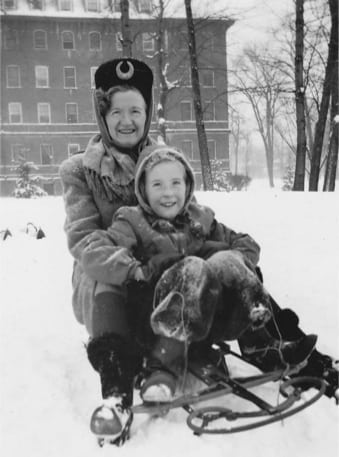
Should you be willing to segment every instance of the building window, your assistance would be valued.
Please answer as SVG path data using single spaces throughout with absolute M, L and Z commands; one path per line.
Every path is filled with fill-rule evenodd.
M 35 74 L 36 88 L 45 88 L 49 87 L 49 70 L 47 66 L 35 66 Z
M 169 35 L 167 30 L 165 30 L 164 33 L 164 41 L 163 45 L 165 50 L 167 51 L 168 49 L 169 38 L 168 34 Z
M 62 11 L 72 11 L 72 0 L 59 0 L 59 9 Z
M 38 122 L 41 124 L 48 124 L 51 122 L 50 115 L 50 104 L 48 103 L 38 103 L 37 107 L 38 113 Z
M 204 115 L 204 119 L 207 121 L 211 121 L 215 120 L 215 106 L 214 101 L 210 101 L 206 100 L 205 102 Z
M 100 5 L 99 0 L 87 0 L 87 11 L 95 12 L 99 12 L 100 10 Z
M 152 0 L 138 0 L 139 8 L 139 12 L 142 13 L 150 13 L 152 10 Z
M 215 37 L 213 33 L 209 33 L 207 37 L 207 44 L 209 48 L 211 51 L 215 49 Z
M 78 107 L 76 103 L 66 103 L 66 119 L 67 123 L 77 123 L 78 121 Z
M 202 70 L 201 73 L 202 85 L 205 87 L 214 87 L 214 72 L 213 70 L 205 69 L 206 70 Z
M 74 37 L 73 32 L 68 31 L 64 31 L 63 33 L 62 31 L 62 45 L 64 50 L 73 50 L 75 49 L 74 42 Z
M 216 159 L 216 141 L 214 140 L 207 140 L 207 141 L 209 156 L 212 159 Z
M 28 149 L 25 149 L 24 145 L 20 144 L 12 144 L 11 147 L 11 158 L 12 162 L 17 162 L 21 159 L 22 160 L 26 160 L 27 150 Z
M 13 30 L 9 29 L 10 30 L 6 30 L 4 37 L 4 48 L 8 50 L 11 50 L 16 49 L 18 42 L 18 34 L 17 30 Z
M 192 103 L 189 101 L 184 101 L 180 102 L 181 117 L 181 121 L 191 121 L 192 119 Z
M 44 165 L 49 165 L 53 164 L 53 146 L 50 144 L 40 144 L 40 152 L 41 164 Z
M 152 65 L 149 65 L 148 63 L 148 65 L 150 68 L 153 74 L 153 90 L 156 86 L 157 88 L 157 74 L 156 67 Z M 153 100 L 155 100 L 155 91 L 153 91 Z
M 15 102 L 11 103 L 10 102 L 8 106 L 9 112 L 9 122 L 13 124 L 16 123 L 16 124 L 21 123 L 22 123 L 22 107 L 21 103 Z
M 89 46 L 90 50 L 101 50 L 101 36 L 100 32 L 90 32 L 89 35 Z
M 118 51 L 122 51 L 122 36 L 121 32 L 117 32 L 115 35 L 116 41 L 115 39 L 116 43 L 116 50 Z
M 39 10 L 43 10 L 44 6 L 44 0 L 31 0 L 29 3 L 30 8 L 32 9 Z
M 112 0 L 109 2 L 111 7 L 111 11 L 114 13 L 115 12 L 119 12 L 120 14 L 121 10 L 120 5 L 120 0 Z
M 35 30 L 34 33 L 33 39 L 33 43 L 34 49 L 47 49 L 47 35 L 46 31 L 40 30 Z
M 182 32 L 179 33 L 179 50 L 188 50 L 188 37 L 187 32 L 182 31 Z
M 10 65 L 6 67 L 7 84 L 7 88 L 16 88 L 21 87 L 20 68 L 18 65 Z
M 191 87 L 192 86 L 191 79 L 191 69 L 185 66 L 180 66 L 180 74 L 182 87 L 183 86 Z
M 94 122 L 97 120 L 96 113 L 96 109 L 94 99 L 94 97 L 91 98 L 92 101 L 91 106 L 91 110 L 90 115 L 91 117 L 91 121 Z
M 76 88 L 76 68 L 74 67 L 64 67 L 64 88 Z
M 142 33 L 142 41 L 143 51 L 153 51 L 154 49 L 154 39 L 152 35 L 146 32 L 147 33 Z
M 17 8 L 16 1 L 17 0 L 4 0 L 3 3 L 4 9 L 7 10 L 11 9 L 15 9 Z
M 79 144 L 75 144 L 72 143 L 68 144 L 68 155 L 69 157 L 73 155 L 78 153 L 80 150 L 80 146 Z
M 181 147 L 183 152 L 188 159 L 191 160 L 193 159 L 193 141 L 191 140 L 183 140 L 181 143 Z
M 90 70 L 90 84 L 91 88 L 95 88 L 95 73 L 98 67 L 91 67 Z
M 154 122 L 158 121 L 158 112 L 159 104 L 158 104 L 154 101 L 153 100 L 152 111 L 152 116 L 151 120 Z

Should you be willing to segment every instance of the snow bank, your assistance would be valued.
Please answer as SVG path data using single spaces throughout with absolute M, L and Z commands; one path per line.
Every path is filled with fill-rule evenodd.
M 88 429 L 89 416 L 99 401 L 99 379 L 87 363 L 83 346 L 87 336 L 73 317 L 70 303 L 72 259 L 68 253 L 63 228 L 64 215 L 62 199 L 58 196 L 32 200 L 0 199 L 0 231 L 8 227 L 13 235 L 0 243 L 1 336 L 0 355 L 1 366 L 0 453 L 9 457 L 42 457 L 67 456 L 78 457 L 116 455 L 127 457 L 138 455 L 171 457 L 178 456 L 193 457 L 209 455 L 220 456 L 283 457 L 294 455 L 300 457 L 337 456 L 339 451 L 338 434 L 339 415 L 334 403 L 325 397 L 305 411 L 283 422 L 241 434 L 197 437 L 185 426 L 186 413 L 180 410 L 174 411 L 165 418 L 152 420 L 142 415 L 136 416 L 132 429 L 133 437 L 123 448 L 98 448 Z M 198 193 L 198 200 L 213 207 L 219 219 L 234 229 L 249 232 L 262 246 L 261 266 L 264 273 L 266 286 L 281 305 L 292 307 L 300 314 L 305 330 L 319 334 L 319 348 L 338 356 L 339 300 L 338 282 L 339 260 L 339 222 L 337 194 L 320 194 L 257 192 L 234 193 Z M 23 233 L 28 221 L 45 230 L 46 238 L 38 240 Z

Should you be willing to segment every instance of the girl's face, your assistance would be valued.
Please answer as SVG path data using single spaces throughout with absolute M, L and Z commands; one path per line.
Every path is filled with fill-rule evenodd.
M 146 104 L 143 97 L 139 91 L 129 90 L 125 92 L 118 92 L 112 95 L 110 108 L 105 116 L 106 123 L 111 137 L 118 146 L 125 147 L 133 147 L 140 141 L 143 136 L 146 120 Z
M 145 190 L 148 202 L 155 214 L 162 218 L 170 220 L 174 219 L 184 206 L 186 198 L 186 171 L 182 163 L 178 161 L 162 161 L 155 165 L 150 170 L 146 170 L 145 181 Z

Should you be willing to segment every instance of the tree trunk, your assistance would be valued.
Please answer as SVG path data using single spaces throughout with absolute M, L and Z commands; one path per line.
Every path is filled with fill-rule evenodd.
M 234 174 L 236 175 L 238 174 L 239 154 L 240 134 L 240 121 L 238 117 L 236 117 L 236 118 L 232 116 L 232 126 L 231 131 L 232 129 L 232 135 L 234 139 Z
M 267 167 L 270 187 L 273 188 L 274 186 L 274 139 L 273 132 L 274 118 L 270 101 L 271 100 L 269 96 L 267 96 L 266 103 L 266 122 L 267 138 L 266 157 Z
M 305 91 L 303 77 L 304 55 L 304 0 L 296 0 L 296 27 L 295 50 L 295 91 L 296 113 L 297 135 L 296 163 L 293 190 L 296 191 L 304 191 L 306 158 L 306 130 L 305 107 Z
M 335 191 L 335 185 L 338 160 L 338 150 L 339 146 L 338 142 L 339 130 L 339 113 L 338 86 L 339 72 L 338 51 L 339 53 L 338 44 L 338 5 L 336 0 L 330 2 L 330 7 L 332 22 L 332 28 L 334 24 L 334 45 L 335 50 L 334 54 L 337 56 L 335 62 L 332 75 L 331 96 L 331 111 L 330 116 L 332 127 L 325 175 L 323 190 L 326 191 Z
M 159 83 L 159 103 L 157 107 L 157 118 L 158 130 L 160 135 L 166 144 L 166 134 L 167 128 L 165 116 L 166 110 L 167 101 L 169 90 L 165 75 L 165 64 L 166 66 L 164 51 L 165 46 L 164 39 L 164 27 L 163 23 L 164 15 L 164 5 L 163 0 L 160 0 L 159 5 L 160 11 L 157 23 L 157 34 L 156 38 L 157 56 L 157 60 Z
M 129 0 L 120 0 L 121 18 L 121 23 L 122 45 L 122 51 L 123 57 L 132 57 L 132 43 L 130 27 L 129 18 Z
M 336 52 L 337 47 L 335 42 L 337 33 L 336 31 L 338 26 L 337 22 L 338 18 L 338 14 L 332 14 L 332 11 L 337 10 L 336 0 L 328 0 L 331 13 L 331 29 L 328 56 L 326 66 L 324 83 L 322 96 L 319 115 L 315 130 L 315 138 L 311 158 L 311 167 L 309 187 L 309 191 L 317 191 L 320 171 L 321 154 L 322 150 L 325 130 L 326 123 L 329 107 L 331 91 L 332 75 L 335 70 L 335 66 L 337 57 Z
M 305 107 L 305 115 L 306 127 L 307 141 L 307 145 L 306 158 L 309 157 L 309 151 L 312 151 L 314 142 L 314 135 L 312 127 L 312 123 L 310 115 L 310 108 L 308 107 L 307 98 L 304 99 Z M 306 167 L 307 169 L 307 164 Z
M 208 151 L 208 147 L 206 133 L 203 118 L 199 78 L 197 56 L 195 38 L 195 31 L 192 14 L 191 4 L 191 0 L 185 0 L 185 4 L 187 24 L 188 32 L 189 50 L 191 66 L 191 73 L 193 96 L 194 107 L 197 131 L 201 163 L 201 166 L 203 185 L 204 190 L 213 190 L 213 184 L 211 168 Z

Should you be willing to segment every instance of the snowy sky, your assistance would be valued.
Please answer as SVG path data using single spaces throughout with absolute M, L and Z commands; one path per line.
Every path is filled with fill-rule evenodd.
M 279 23 L 279 19 L 288 11 L 293 11 L 293 0 L 215 0 L 211 2 L 210 0 L 192 0 L 192 6 L 193 14 L 198 15 L 214 15 L 218 16 L 222 15 L 230 17 L 236 21 L 229 32 L 229 46 L 238 48 L 243 46 L 247 43 L 257 40 L 263 41 L 267 39 L 267 30 Z M 179 11 L 179 7 L 183 8 L 183 0 L 169 0 L 168 7 L 175 12 Z

